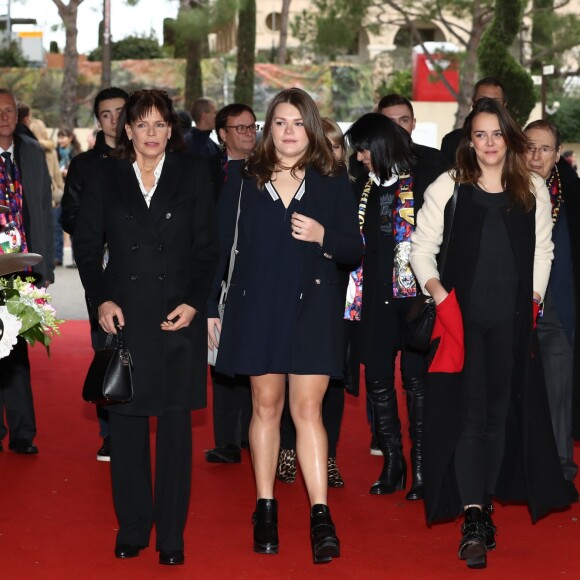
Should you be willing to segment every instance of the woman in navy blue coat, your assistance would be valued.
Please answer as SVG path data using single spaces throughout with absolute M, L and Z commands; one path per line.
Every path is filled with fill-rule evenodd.
M 340 555 L 339 544 L 327 505 L 327 439 L 321 416 L 321 405 L 330 377 L 341 377 L 343 366 L 343 331 L 344 291 L 348 269 L 361 259 L 362 243 L 358 227 L 355 202 L 344 166 L 335 160 L 324 134 L 320 117 L 314 101 L 301 89 L 288 89 L 278 94 L 269 106 L 264 127 L 264 138 L 238 177 L 232 172 L 218 204 L 220 239 L 219 273 L 224 271 L 234 239 L 237 218 L 238 236 L 235 251 L 235 263 L 222 325 L 219 320 L 215 301 L 208 304 L 210 346 L 217 346 L 215 331 L 221 332 L 216 370 L 228 375 L 245 374 L 250 376 L 253 400 L 253 413 L 250 429 L 250 441 L 257 488 L 257 504 L 254 516 L 254 551 L 261 553 L 278 553 L 277 506 L 273 490 L 280 442 L 280 421 L 283 408 L 286 377 L 289 381 L 291 414 L 297 429 L 297 452 L 311 503 L 311 534 L 314 563 L 327 562 Z M 216 296 L 220 281 L 219 274 L 215 279 Z

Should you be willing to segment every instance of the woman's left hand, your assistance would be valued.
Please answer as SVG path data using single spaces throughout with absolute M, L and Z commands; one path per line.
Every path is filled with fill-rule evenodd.
M 161 329 L 168 331 L 175 331 L 189 326 L 197 312 L 196 309 L 189 305 L 185 304 L 181 304 L 167 315 L 167 319 L 161 323 Z
M 317 221 L 302 214 L 294 212 L 291 219 L 292 235 L 295 239 L 308 242 L 316 242 L 321 246 L 323 245 L 324 233 L 324 227 Z

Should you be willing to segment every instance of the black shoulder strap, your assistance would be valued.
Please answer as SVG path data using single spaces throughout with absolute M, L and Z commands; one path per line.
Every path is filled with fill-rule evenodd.
M 444 278 L 443 277 L 445 263 L 453 222 L 458 197 L 459 183 L 456 182 L 454 188 L 453 194 L 450 200 L 449 219 L 449 224 L 446 230 L 439 254 L 439 269 L 440 279 Z

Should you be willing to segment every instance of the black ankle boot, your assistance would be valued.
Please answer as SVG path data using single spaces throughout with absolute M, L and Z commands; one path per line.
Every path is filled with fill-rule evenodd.
M 253 538 L 254 536 L 254 543 L 253 548 L 255 552 L 266 554 L 277 554 L 279 545 L 277 523 L 277 500 L 273 499 L 258 499 L 252 520 L 254 525 Z
M 396 394 L 392 381 L 367 381 L 367 390 L 373 415 L 373 423 L 379 447 L 383 453 L 384 459 L 383 467 L 378 479 L 370 489 L 370 494 L 389 494 L 395 491 L 404 489 L 406 480 L 406 464 L 402 452 L 402 441 Z
M 483 519 L 485 538 L 486 547 L 488 551 L 494 550 L 496 547 L 496 543 L 495 536 L 497 529 L 491 517 L 494 511 L 494 507 L 492 503 L 484 506 L 483 513 Z
M 465 521 L 461 528 L 462 536 L 459 547 L 458 556 L 461 560 L 466 560 L 467 566 L 471 568 L 486 568 L 486 552 L 487 552 L 482 510 L 477 507 L 469 507 L 465 512 Z
M 405 386 L 409 423 L 409 433 L 412 444 L 411 455 L 411 463 L 412 485 L 410 490 L 406 495 L 406 500 L 421 500 L 424 496 L 422 470 L 422 447 L 423 427 L 425 382 L 423 378 L 413 378 L 406 381 Z
M 323 504 L 315 504 L 311 509 L 311 541 L 313 557 L 313 562 L 317 564 L 330 562 L 334 558 L 340 557 L 340 542 L 336 534 L 335 527 L 331 518 L 328 506 Z

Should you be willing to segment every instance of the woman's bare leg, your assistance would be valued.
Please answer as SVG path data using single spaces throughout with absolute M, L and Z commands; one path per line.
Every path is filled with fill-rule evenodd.
M 289 391 L 291 413 L 296 429 L 296 444 L 298 460 L 304 477 L 311 505 L 320 504 L 327 504 L 328 477 L 327 473 L 328 441 L 322 418 L 322 402 L 329 383 L 329 377 L 322 375 L 289 375 L 290 393 Z
M 274 484 L 280 444 L 280 421 L 284 404 L 285 386 L 285 374 L 268 374 L 250 377 L 252 392 L 252 399 L 253 411 L 249 429 L 250 446 L 256 483 L 257 498 L 274 498 Z

